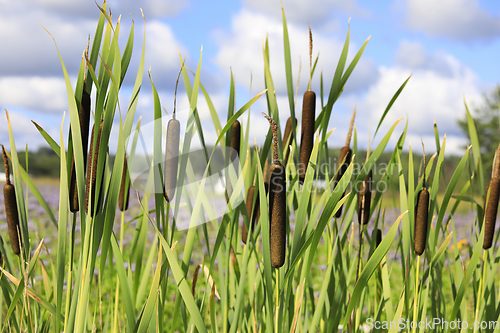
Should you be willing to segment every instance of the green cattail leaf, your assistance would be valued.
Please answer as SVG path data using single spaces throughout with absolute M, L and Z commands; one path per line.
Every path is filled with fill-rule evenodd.
M 465 276 L 459 281 L 454 282 L 460 285 L 459 289 L 455 298 L 454 304 L 450 316 L 447 318 L 457 318 L 457 316 L 460 306 L 462 303 L 466 291 L 469 286 L 470 281 L 470 277 L 472 277 L 474 272 L 477 268 L 482 252 L 483 241 L 484 241 L 485 228 L 482 228 L 481 232 L 474 247 L 472 251 L 472 255 L 468 264 L 466 270 Z M 446 333 L 449 331 L 449 327 L 443 331 Z
M 6 113 L 9 135 L 9 139 L 11 151 L 10 159 L 12 164 L 12 174 L 15 175 L 14 180 L 15 195 L 16 199 L 18 213 L 20 233 L 21 235 L 21 242 L 23 249 L 22 249 L 25 260 L 30 257 L 30 241 L 28 231 L 28 226 L 26 206 L 23 188 L 22 179 L 18 176 L 20 173 L 20 165 L 16 148 L 11 124 L 9 115 L 6 109 L 5 111 Z
M 211 116 L 212 120 L 216 133 L 220 133 L 222 130 L 221 124 L 219 119 L 218 114 L 212 102 L 210 97 L 202 84 L 200 82 L 200 87 L 203 93 L 209 109 Z
M 57 310 L 56 317 L 56 331 L 60 331 L 60 325 L 63 308 L 63 304 L 62 300 L 63 296 L 63 290 L 66 262 L 66 257 L 67 241 L 66 241 L 68 229 L 68 213 L 69 215 L 68 207 L 69 203 L 67 199 L 69 196 L 68 191 L 66 159 L 63 134 L 64 115 L 60 132 L 61 147 L 60 156 L 60 167 L 61 173 L 60 178 L 59 199 L 60 197 L 58 219 L 58 239 L 57 262 L 57 275 L 59 278 L 57 279 L 56 300 L 56 306 Z
M 157 302 L 157 297 L 161 273 L 162 267 L 162 251 L 160 245 L 158 248 L 158 258 L 156 267 L 150 291 L 141 316 L 136 332 L 140 333 L 144 333 L 148 332 L 148 328 L 150 324 L 152 318 L 155 313 L 155 306 Z
M 437 234 L 441 228 L 444 217 L 450 200 L 452 196 L 454 190 L 462 174 L 464 168 L 468 160 L 469 156 L 469 151 L 471 147 L 469 146 L 461 159 L 454 172 L 446 188 L 446 190 L 441 203 L 439 214 L 437 219 L 436 226 L 435 230 L 436 234 L 434 238 L 436 242 L 438 238 Z
M 292 67 L 291 55 L 289 38 L 286 18 L 284 10 L 282 6 L 283 35 L 284 54 L 285 60 L 285 70 L 287 86 L 287 90 L 289 106 L 291 118 L 290 117 L 290 122 L 292 137 L 296 138 L 296 123 L 294 94 Z M 286 167 L 286 158 L 283 163 Z M 282 143 L 285 145 L 285 142 Z
M 49 145 L 56 154 L 60 157 L 60 147 L 45 130 L 39 125 L 36 122 L 32 121 L 32 122 Z
M 300 248 L 303 246 L 306 237 L 309 237 L 309 234 L 312 230 L 314 223 L 309 223 L 307 226 L 307 230 L 306 234 L 302 234 L 306 225 L 307 209 L 312 194 L 312 187 L 315 167 L 312 166 L 307 168 L 303 187 L 302 188 L 302 193 L 299 199 L 298 208 L 296 212 L 295 231 L 293 238 L 291 261 L 294 261 Z M 317 135 L 310 159 L 311 164 L 317 162 L 320 141 Z
M 480 145 L 474 121 L 469 111 L 466 101 L 464 99 L 464 104 L 466 109 L 467 119 L 467 123 L 472 149 L 474 164 L 474 169 L 478 175 L 479 189 L 480 193 L 484 193 L 485 189 L 484 178 L 484 173 L 482 163 L 481 153 L 480 149 Z
M 407 212 L 405 212 L 399 216 L 380 244 L 366 263 L 355 286 L 346 311 L 343 325 L 346 327 L 350 316 L 359 299 L 364 288 L 368 285 L 368 281 L 386 254 L 395 238 L 398 231 L 399 225 L 402 218 Z M 401 300 L 405 300 L 403 296 Z
M 133 305 L 132 296 L 132 292 L 130 284 L 125 271 L 125 267 L 121 253 L 120 249 L 119 249 L 115 235 L 113 233 L 110 241 L 112 250 L 116 263 L 117 274 L 120 282 L 121 297 L 123 297 L 123 302 L 127 319 L 126 320 L 127 328 L 131 333 L 135 325 L 135 313 Z
M 186 281 L 184 273 L 177 261 L 177 257 L 172 250 L 163 236 L 151 220 L 150 221 L 152 226 L 155 228 L 157 236 L 160 240 L 163 251 L 166 255 L 167 259 L 178 287 L 180 294 L 182 297 L 193 322 L 197 329 L 201 333 L 206 333 L 207 331 L 202 317 L 193 297 L 191 293 L 191 289 Z
M 134 42 L 134 30 L 135 24 L 133 20 L 132 19 L 132 24 L 130 30 L 129 36 L 124 50 L 122 55 L 121 62 L 121 63 L 120 87 L 123 82 L 126 73 L 131 59 Z
M 399 96 L 403 90 L 407 83 L 411 77 L 411 74 L 404 82 L 396 92 L 387 106 L 383 113 L 377 126 L 376 130 L 374 134 L 373 139 L 374 140 L 379 129 L 381 125 L 387 114 L 396 100 Z
M 252 104 L 260 98 L 260 96 L 266 92 L 266 90 L 265 90 L 255 96 L 248 102 L 242 107 L 229 119 L 227 123 L 219 134 L 217 141 L 215 142 L 215 146 L 217 146 L 221 141 L 224 136 L 232 126 L 232 125 L 236 119 L 242 115 L 245 111 L 249 109 Z

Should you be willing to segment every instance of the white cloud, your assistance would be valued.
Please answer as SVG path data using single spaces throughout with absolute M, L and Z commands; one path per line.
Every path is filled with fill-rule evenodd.
M 72 21 L 65 21 L 61 17 L 35 8 L 31 9 L 23 8 L 22 14 L 16 9 L 11 8 L 0 11 L 0 40 L 2 40 L 0 72 L 6 75 L 53 75 L 62 74 L 61 65 L 53 41 L 44 29 L 42 25 L 55 37 L 64 60 L 69 70 L 75 70 L 79 66 L 82 54 L 87 42 L 88 34 L 95 29 L 95 23 L 87 20 Z
M 298 0 L 282 0 L 283 5 L 287 21 L 292 22 L 306 23 L 309 22 L 319 25 L 330 21 L 334 13 L 339 10 L 354 15 L 366 17 L 370 15 L 369 11 L 358 6 L 357 1 L 329 0 L 312 0 L 308 1 Z M 281 19 L 280 1 L 254 0 L 243 0 L 244 4 L 248 7 L 276 18 Z
M 112 13 L 120 13 L 127 16 L 131 13 L 140 17 L 140 7 L 148 18 L 154 18 L 177 15 L 180 10 L 190 5 L 187 0 L 144 0 L 140 2 L 133 0 L 107 0 L 108 8 L 111 8 Z M 31 7 L 36 6 L 49 12 L 59 14 L 69 18 L 95 18 L 99 10 L 94 1 L 82 0 L 74 0 L 70 1 L 62 0 L 30 0 L 26 1 Z M 96 3 L 102 7 L 103 1 L 101 0 Z
M 500 36 L 500 18 L 480 7 L 478 0 L 443 0 L 439 1 L 429 0 L 407 0 L 406 5 L 406 16 L 405 21 L 408 26 L 413 29 L 422 31 L 431 36 L 445 37 L 459 40 L 490 39 Z
M 90 35 L 92 44 L 100 12 L 95 3 L 81 0 L 73 2 L 57 0 L 33 0 L 28 3 L 7 2 L 0 13 L 0 40 L 2 40 L 0 71 L 3 75 L 20 76 L 30 76 L 34 75 L 43 76 L 62 75 L 61 66 L 54 43 L 44 27 L 52 34 L 56 41 L 67 70 L 71 74 L 76 73 L 80 65 L 82 55 Z M 147 44 L 148 65 L 163 71 L 167 66 L 178 68 L 177 50 L 185 51 L 181 44 L 175 37 L 170 27 L 154 18 L 170 15 L 166 7 L 170 2 L 165 3 L 155 0 L 142 3 L 147 21 Z M 136 23 L 134 53 L 139 60 L 142 43 L 143 21 L 137 3 L 130 1 L 121 1 L 108 6 L 112 9 L 113 22 L 115 26 L 120 13 L 122 17 L 121 22 L 120 47 L 123 52 L 132 20 L 129 15 L 130 9 L 134 7 L 133 17 Z M 185 3 L 180 0 L 173 2 L 178 3 Z
M 36 149 L 41 146 L 47 146 L 45 141 L 27 116 L 22 113 L 15 110 L 10 109 L 8 110 L 13 132 L 15 137 L 15 142 L 17 150 L 24 150 L 27 144 L 29 150 Z M 7 149 L 11 151 L 9 137 L 8 126 L 5 113 L 3 111 L 0 117 L 4 118 L 0 122 L 0 143 L 4 145 Z M 39 125 L 43 127 L 58 143 L 59 139 L 59 131 L 62 119 L 62 115 L 61 118 L 54 128 L 50 128 L 47 126 L 50 121 L 38 121 Z
M 67 95 L 64 78 L 58 77 L 11 77 L 0 77 L 0 104 L 5 106 L 14 105 L 35 111 L 46 112 L 60 112 L 68 109 Z
M 151 68 L 155 85 L 157 89 L 164 88 L 164 84 L 168 84 L 169 88 L 174 88 L 176 80 L 181 64 L 179 53 L 184 57 L 189 56 L 184 46 L 176 38 L 171 28 L 167 25 L 159 21 L 155 21 L 147 23 L 146 30 L 145 69 Z M 143 82 L 146 86 L 150 86 L 149 80 L 146 76 Z M 189 62 L 194 62 L 194 59 L 189 59 Z
M 283 31 L 282 20 L 273 18 L 244 9 L 233 17 L 232 21 L 231 32 L 218 34 L 219 51 L 214 60 L 223 73 L 227 73 L 230 66 L 236 82 L 244 86 L 249 87 L 251 73 L 253 81 L 252 86 L 254 90 L 259 91 L 264 89 L 264 81 L 263 74 L 264 64 L 262 46 L 267 34 L 270 53 L 270 67 L 277 96 L 287 94 L 284 60 Z M 319 51 L 319 59 L 313 81 L 313 89 L 319 90 L 320 71 L 323 71 L 324 81 L 328 88 L 332 78 L 345 40 L 338 39 L 322 32 L 316 34 L 313 25 L 313 61 Z M 306 88 L 309 77 L 309 38 L 307 25 L 288 23 L 288 29 L 291 53 L 293 80 L 294 87 L 296 85 L 300 64 L 302 64 L 299 93 L 303 92 Z M 352 92 L 361 89 L 366 89 L 376 78 L 375 64 L 370 59 L 363 59 L 359 64 L 360 68 L 355 69 L 352 79 L 353 83 L 347 87 Z M 350 57 L 354 55 L 358 47 L 351 42 L 349 53 Z
M 432 145 L 433 131 L 433 123 L 435 119 L 441 135 L 447 133 L 449 141 L 454 143 L 448 147 L 455 153 L 462 154 L 460 146 L 464 141 L 463 136 L 457 124 L 457 118 L 463 116 L 465 111 L 464 102 L 464 95 L 469 104 L 479 104 L 481 100 L 481 82 L 475 73 L 450 55 L 443 52 L 429 55 L 420 45 L 403 42 L 397 54 L 404 54 L 410 49 L 415 49 L 414 57 L 398 63 L 391 67 L 381 67 L 378 81 L 371 88 L 362 100 L 347 97 L 347 105 L 352 105 L 357 102 L 358 108 L 358 118 L 357 123 L 360 142 L 367 142 L 368 138 L 367 133 L 369 123 L 372 134 L 390 100 L 401 85 L 408 77 L 412 75 L 406 86 L 387 115 L 377 137 L 379 141 L 392 124 L 401 117 L 408 119 L 408 137 L 418 138 L 423 137 L 431 141 L 427 143 Z M 446 71 L 441 70 L 431 63 L 440 64 L 446 67 Z M 424 61 L 430 59 L 430 65 Z

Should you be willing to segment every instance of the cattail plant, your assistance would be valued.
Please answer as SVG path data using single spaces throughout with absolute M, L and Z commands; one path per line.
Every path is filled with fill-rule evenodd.
M 370 171 L 362 183 L 359 191 L 358 210 L 358 222 L 365 225 L 368 224 L 370 217 L 371 200 L 372 174 L 372 169 Z
M 312 33 L 309 27 L 309 41 L 310 69 L 310 74 L 308 91 L 305 92 L 303 98 L 302 118 L 301 137 L 301 142 L 299 158 L 299 166 L 298 170 L 300 183 L 304 181 L 310 157 L 314 144 L 315 118 L 316 96 L 314 91 L 311 91 L 312 59 Z
M 239 121 L 235 120 L 232 125 L 232 129 L 230 141 L 230 159 L 229 163 L 232 163 L 239 158 L 240 151 L 241 131 L 241 126 Z M 226 194 L 226 201 L 229 202 L 233 190 L 231 181 L 230 180 L 230 175 L 228 175 Z
M 99 125 L 95 145 L 94 142 L 95 123 L 93 126 L 91 134 L 91 138 L 89 152 L 90 160 L 87 167 L 86 188 L 86 196 L 85 209 L 86 213 L 93 217 L 98 213 L 99 209 L 99 204 L 101 200 L 102 190 L 102 181 L 101 182 L 99 196 L 97 204 L 96 203 L 95 195 L 96 191 L 96 185 L 98 166 L 98 160 L 103 123 L 103 120 L 101 120 Z M 102 180 L 105 179 L 102 176 Z M 90 201 L 90 207 L 88 206 Z
M 174 198 L 175 192 L 177 184 L 178 160 L 179 149 L 180 133 L 180 123 L 175 117 L 175 111 L 174 113 L 174 118 L 169 121 L 167 129 L 166 149 L 165 170 L 165 182 L 165 189 L 164 193 L 165 199 L 169 202 Z
M 380 228 L 375 229 L 377 230 L 374 229 L 372 234 L 372 238 L 375 237 L 376 239 L 376 246 L 377 248 L 380 244 L 382 240 L 382 232 Z
M 173 118 L 169 120 L 167 128 L 166 149 L 164 173 L 164 196 L 167 202 L 170 202 L 174 197 L 177 185 L 178 161 L 180 137 L 180 123 L 176 118 L 176 96 L 178 83 L 180 75 L 184 66 L 184 62 L 183 62 L 176 81 L 174 96 L 174 101 Z
M 7 155 L 4 147 L 2 144 L 2 152 L 4 163 L 5 168 L 6 182 L 4 186 L 4 199 L 6 216 L 8 225 L 9 235 L 13 252 L 17 255 L 21 254 L 20 253 L 21 243 L 20 241 L 19 218 L 15 192 L 14 186 L 11 184 L 10 177 L 10 170 Z
M 87 160 L 88 141 L 89 129 L 90 115 L 91 99 L 89 93 L 87 92 L 85 79 L 84 79 L 82 97 L 79 112 L 79 117 L 83 156 L 84 166 Z M 76 177 L 75 160 L 73 155 L 71 169 L 69 196 L 70 198 L 70 211 L 74 213 L 78 211 L 79 209 L 78 193 Z
M 241 126 L 239 121 L 237 120 L 236 119 L 232 125 L 232 129 L 230 147 L 232 148 L 231 153 L 231 161 L 239 157 L 240 151 L 241 130 Z
M 354 109 L 351 119 L 350 125 L 345 144 L 345 146 L 341 148 L 339 155 L 338 161 L 339 165 L 336 176 L 335 175 L 334 184 L 336 185 L 340 180 L 346 171 L 348 167 L 351 162 L 352 156 L 352 151 L 350 148 L 350 144 L 354 122 L 356 114 L 356 109 Z M 335 217 L 339 218 L 342 214 L 342 205 L 336 213 Z
M 283 164 L 286 168 L 286 166 L 288 162 L 290 151 L 290 145 L 291 145 L 294 138 L 293 135 L 293 131 L 292 127 L 293 127 L 292 117 L 289 117 L 286 124 L 283 139 L 283 145 L 285 146 L 285 150 Z M 295 123 L 297 123 L 297 119 L 295 118 L 294 117 Z
M 484 201 L 484 224 L 485 232 L 483 245 L 483 249 L 488 249 L 492 246 L 494 235 L 497 214 L 500 194 L 500 166 L 499 168 L 500 160 L 500 145 L 499 145 L 496 152 L 493 165 L 492 172 L 492 176 L 486 189 Z M 489 191 L 489 197 L 487 196 Z
M 417 197 L 417 201 L 415 210 L 414 237 L 414 250 L 417 255 L 421 256 L 425 249 L 427 236 L 428 210 L 429 202 L 429 193 L 426 187 L 425 167 L 426 161 L 425 151 L 423 147 L 423 181 L 422 190 L 420 190 Z
M 130 176 L 128 170 L 128 165 L 126 156 L 125 156 L 123 164 L 123 169 L 121 182 L 119 196 L 119 208 L 122 212 L 127 210 L 128 208 L 130 192 Z
M 266 118 L 270 123 L 273 134 L 273 162 L 269 169 L 270 175 L 269 192 L 270 190 L 269 200 L 270 234 L 270 247 L 271 263 L 274 268 L 282 267 L 285 261 L 286 239 L 286 195 L 285 172 L 285 168 L 280 162 L 278 156 L 278 136 L 277 132 L 278 128 L 276 122 L 267 115 L 263 113 Z

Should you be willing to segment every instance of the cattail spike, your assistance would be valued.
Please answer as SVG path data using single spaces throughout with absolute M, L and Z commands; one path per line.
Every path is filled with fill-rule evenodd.
M 310 68 L 309 87 L 309 91 L 311 90 L 312 72 L 312 62 L 313 44 L 313 40 L 311 28 L 310 27 L 308 22 L 309 38 L 309 52 Z
M 16 198 L 14 186 L 10 183 L 10 172 L 8 160 L 7 156 L 6 151 L 2 144 L 2 154 L 4 162 L 6 177 L 6 183 L 4 186 L 4 198 L 5 210 L 11 244 L 13 251 L 18 256 L 20 253 L 21 244 L 19 236 L 19 219 Z
M 263 112 L 262 113 L 265 118 L 269 121 L 273 135 L 273 163 L 279 162 L 278 151 L 278 137 L 277 133 L 278 127 L 275 121 L 269 116 Z
M 309 162 L 310 156 L 312 152 L 314 144 L 315 116 L 316 96 L 313 91 L 305 91 L 303 98 L 302 120 L 301 135 L 301 141 L 299 159 L 299 166 L 298 170 L 299 176 L 299 180 L 301 183 L 304 181 L 307 169 Z
M 180 132 L 180 122 L 176 119 L 171 119 L 168 123 L 167 129 L 166 150 L 165 160 L 164 177 L 164 197 L 169 203 L 174 197 L 177 185 L 177 180 L 179 152 Z
M 374 230 L 372 234 L 372 238 L 374 235 L 376 238 L 376 246 L 377 248 L 380 244 L 382 240 L 382 232 L 380 228 L 379 228 L 375 230 Z
M 426 160 L 425 149 L 422 137 L 421 139 L 422 146 L 423 152 L 423 188 L 427 187 L 426 186 Z
M 21 245 L 19 234 L 20 234 L 19 223 L 19 219 L 14 186 L 11 184 L 4 184 L 4 197 L 5 211 L 7 220 L 9 235 L 13 252 L 17 255 L 21 254 L 20 253 Z
M 11 184 L 10 177 L 10 169 L 7 155 L 4 147 L 2 144 L 2 154 L 4 163 L 6 182 L 6 184 Z
M 492 173 L 492 178 L 495 177 L 500 178 L 500 143 L 496 151 L 493 164 Z
M 121 181 L 119 196 L 119 207 L 120 211 L 124 211 L 128 209 L 129 200 L 130 194 L 130 178 L 128 170 L 127 157 L 128 156 L 125 156 L 123 164 L 122 178 Z
M 358 212 L 358 223 L 364 225 L 368 224 L 370 218 L 371 198 L 372 176 L 372 171 L 370 171 L 365 179 L 362 184 L 359 191 Z
M 494 236 L 496 220 L 498 208 L 499 199 L 500 195 L 500 178 L 496 177 L 492 177 L 487 187 L 485 196 L 484 213 L 484 224 L 485 232 L 483 245 L 483 249 L 489 249 L 492 245 Z M 489 197 L 488 196 L 488 191 L 490 192 Z M 488 202 L 486 203 L 487 198 Z
M 192 285 L 191 289 L 192 295 L 194 298 L 196 294 L 196 287 L 199 271 L 201 267 L 201 265 L 197 265 L 194 271 L 192 281 Z
M 427 189 L 423 188 L 418 194 L 417 198 L 417 202 L 415 210 L 414 237 L 414 250 L 416 254 L 420 256 L 424 252 L 426 244 L 427 234 L 428 213 L 429 199 L 429 193 Z
M 349 147 L 352 135 L 353 127 L 354 127 L 354 123 L 356 115 L 356 108 L 355 108 L 352 115 L 350 123 L 349 131 L 348 131 L 346 140 L 345 145 L 345 146 Z
M 99 150 L 101 145 L 101 136 L 103 124 L 103 120 L 101 120 L 99 125 L 97 134 L 96 141 L 94 141 L 95 131 L 95 123 L 93 126 L 92 130 L 90 147 L 89 152 L 90 160 L 87 165 L 86 186 L 86 195 L 85 210 L 92 218 L 96 215 L 99 210 L 99 206 L 100 200 L 102 193 L 103 187 L 104 175 L 102 175 L 99 196 L 96 204 L 96 196 L 95 198 L 97 175 Z M 89 202 L 91 203 L 89 208 Z
M 271 263 L 274 268 L 282 267 L 285 261 L 286 243 L 286 193 L 285 172 L 285 168 L 279 161 L 277 151 L 277 126 L 273 119 L 265 114 L 264 115 L 269 122 L 273 133 L 275 151 L 274 152 L 274 160 L 270 167 L 269 202 L 270 232 L 270 249 Z

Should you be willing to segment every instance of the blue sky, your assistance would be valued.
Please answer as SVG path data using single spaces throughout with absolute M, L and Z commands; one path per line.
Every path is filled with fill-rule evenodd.
M 366 147 L 380 116 L 394 93 L 411 73 L 411 79 L 385 121 L 385 129 L 401 116 L 409 121 L 409 140 L 418 145 L 421 135 L 429 148 L 433 146 L 433 122 L 435 118 L 442 136 L 447 133 L 447 148 L 450 153 L 463 154 L 466 141 L 456 124 L 456 118 L 464 115 L 464 95 L 470 107 L 480 106 L 483 94 L 491 92 L 500 79 L 500 3 L 493 1 L 459 0 L 394 0 L 390 1 L 284 0 L 283 4 L 287 18 L 291 42 L 293 72 L 295 85 L 300 62 L 302 67 L 296 110 L 301 110 L 301 97 L 306 87 L 308 66 L 308 41 L 307 22 L 311 26 L 314 39 L 314 55 L 319 53 L 318 72 L 322 69 L 326 86 L 330 84 L 347 31 L 349 17 L 351 36 L 350 58 L 367 38 L 371 36 L 362 58 L 343 94 L 335 106 L 330 123 L 331 128 L 337 127 L 330 139 L 331 146 L 342 146 L 346 134 L 345 129 L 355 106 L 358 113 L 356 124 L 359 146 Z M 169 112 L 172 108 L 173 88 L 179 65 L 178 50 L 186 57 L 188 66 L 195 68 L 203 44 L 202 82 L 208 89 L 222 121 L 226 116 L 230 71 L 231 67 L 237 86 L 237 106 L 241 106 L 263 88 L 262 40 L 268 36 L 271 50 L 271 66 L 283 126 L 289 114 L 284 75 L 281 10 L 278 0 L 203 1 L 187 0 L 109 0 L 114 19 L 122 15 L 122 38 L 127 35 L 133 17 L 135 24 L 136 51 L 140 48 L 144 28 L 139 8 L 143 9 L 146 19 L 146 68 L 150 68 L 163 105 Z M 54 35 L 70 74 L 74 78 L 88 34 L 93 35 L 99 13 L 93 0 L 28 0 L 15 2 L 0 0 L 0 39 L 3 45 L 0 51 L 0 107 L 8 110 L 12 118 L 17 145 L 35 148 L 45 143 L 29 120 L 36 120 L 54 137 L 58 138 L 62 115 L 68 106 L 61 68 L 53 42 L 41 26 L 45 27 Z M 267 121 L 259 114 L 266 109 L 262 98 L 252 109 L 250 135 L 251 141 L 262 142 L 267 129 Z M 152 118 L 151 85 L 145 75 L 137 114 L 147 120 Z M 199 108 L 205 124 L 207 141 L 215 141 L 216 137 L 204 99 L 200 97 Z M 0 143 L 8 144 L 6 123 L 0 121 Z M 180 111 L 189 104 L 181 92 L 178 101 Z M 135 75 L 133 64 L 126 84 L 132 84 Z M 319 89 L 319 74 L 313 78 L 313 89 Z M 127 89 L 124 89 L 123 104 L 128 102 Z M 137 51 L 132 61 L 139 62 Z M 250 91 L 250 74 L 254 80 Z M 402 131 L 404 123 L 397 128 Z

